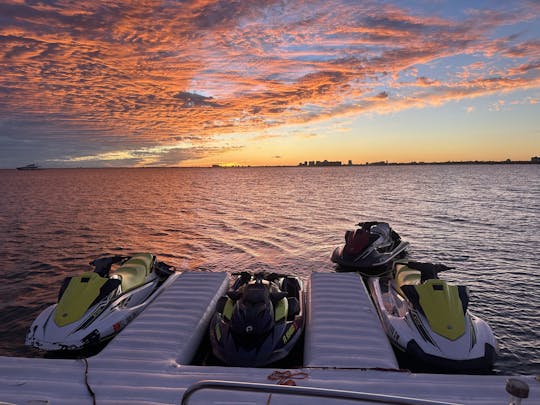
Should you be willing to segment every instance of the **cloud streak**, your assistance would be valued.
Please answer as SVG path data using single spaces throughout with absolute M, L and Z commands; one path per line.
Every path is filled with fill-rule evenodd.
M 299 2 L 248 1 L 134 2 L 25 2 L 14 0 L 0 3 L 0 143 L 2 150 L 12 150 L 23 156 L 38 145 L 46 158 L 61 162 L 102 161 L 124 163 L 176 164 L 216 152 L 214 137 L 233 133 L 254 132 L 289 124 L 300 124 L 369 112 L 380 113 L 434 105 L 491 94 L 540 88 L 540 42 L 531 28 L 538 23 L 539 7 L 537 2 L 511 2 L 496 10 L 456 10 L 456 15 L 432 14 L 387 3 L 343 1 Z M 142 151 L 160 146 L 165 148 L 146 159 L 136 156 L 126 160 L 121 151 Z M 179 138 L 195 137 L 190 150 L 176 146 Z

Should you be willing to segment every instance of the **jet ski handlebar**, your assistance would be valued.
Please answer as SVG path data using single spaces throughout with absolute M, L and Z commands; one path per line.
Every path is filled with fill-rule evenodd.
M 230 290 L 225 294 L 234 301 L 237 301 L 247 296 L 248 296 L 248 301 L 264 301 L 266 296 L 274 303 L 284 298 L 288 297 L 288 292 L 284 291 L 270 291 L 265 286 L 264 290 L 266 294 L 262 291 L 258 293 L 255 291 L 246 291 L 246 287 L 238 290 Z M 259 299 L 254 300 L 253 296 L 257 295 Z M 254 288 L 257 289 L 257 287 Z
M 440 263 L 437 264 L 420 262 L 414 261 L 408 261 L 407 266 L 414 269 L 421 271 L 431 271 L 440 272 L 448 270 L 454 269 L 454 267 L 450 267 Z
M 235 283 L 235 287 L 237 288 L 243 284 L 247 283 L 253 279 L 256 282 L 261 282 L 264 280 L 271 282 L 281 278 L 290 278 L 290 275 L 282 274 L 274 272 L 268 273 L 264 271 L 252 274 L 252 273 L 245 271 L 240 272 L 236 272 L 230 273 L 234 276 L 240 276 Z
M 380 224 L 382 222 L 376 221 L 372 221 L 368 222 L 360 222 L 355 225 L 364 229 L 368 230 L 373 226 Z
M 94 272 L 98 274 L 103 277 L 107 277 L 112 265 L 126 260 L 130 257 L 119 255 L 114 255 L 116 256 L 111 256 L 99 258 L 93 260 L 89 264 L 95 267 Z
M 156 261 L 155 266 L 156 273 L 161 276 L 168 276 L 172 274 L 176 271 L 176 267 L 174 266 L 161 261 Z
M 443 264 L 439 264 L 427 263 L 412 261 L 408 261 L 407 266 L 412 269 L 419 270 L 421 274 L 421 282 L 430 279 L 436 279 L 438 278 L 437 274 L 440 272 L 449 270 L 454 269 L 454 267 L 450 267 Z

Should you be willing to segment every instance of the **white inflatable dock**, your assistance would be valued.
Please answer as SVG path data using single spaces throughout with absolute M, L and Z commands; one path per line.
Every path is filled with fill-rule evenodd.
M 36 405 L 59 404 L 155 405 L 160 404 L 332 404 L 336 403 L 387 404 L 457 404 L 488 405 L 509 404 L 510 397 L 505 388 L 510 376 L 415 374 L 399 369 L 391 347 L 383 331 L 360 276 L 354 273 L 313 273 L 308 284 L 308 308 L 303 363 L 300 368 L 287 369 L 199 366 L 190 364 L 206 331 L 217 300 L 228 289 L 229 281 L 227 273 L 187 272 L 180 275 L 175 282 L 96 356 L 80 360 L 0 357 L 0 404 Z M 529 394 L 521 405 L 540 404 L 540 382 L 537 376 L 515 376 L 529 386 Z

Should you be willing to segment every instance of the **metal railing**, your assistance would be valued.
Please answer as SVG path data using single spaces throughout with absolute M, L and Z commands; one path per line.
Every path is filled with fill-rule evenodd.
M 391 395 L 323 388 L 254 383 L 234 381 L 212 380 L 203 380 L 193 384 L 187 388 L 183 395 L 181 405 L 187 405 L 189 400 L 195 392 L 203 390 L 217 390 L 249 392 L 273 394 L 316 397 L 321 398 L 362 401 L 366 403 L 372 403 L 394 405 L 464 405 L 462 404 L 421 399 Z

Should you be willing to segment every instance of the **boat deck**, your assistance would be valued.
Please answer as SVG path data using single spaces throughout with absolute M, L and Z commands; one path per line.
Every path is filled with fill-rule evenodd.
M 201 380 L 220 380 L 272 384 L 292 380 L 298 386 L 391 395 L 451 403 L 478 405 L 508 404 L 509 396 L 504 389 L 508 376 L 413 374 L 399 369 L 360 277 L 352 273 L 312 273 L 308 290 L 308 315 L 306 329 L 303 367 L 294 369 L 250 368 L 190 365 L 192 359 L 206 330 L 217 299 L 227 290 L 229 283 L 227 273 L 185 272 L 96 356 L 83 360 L 0 357 L 0 403 L 25 404 L 179 404 L 186 389 Z M 276 394 L 204 390 L 192 394 L 189 404 L 231 403 L 270 404 L 296 404 L 300 403 L 325 404 L 336 403 L 336 399 L 308 398 Z M 519 376 L 530 388 L 529 398 L 523 401 L 523 405 L 540 403 L 540 383 L 535 376 Z M 359 403 L 346 401 L 338 403 Z

